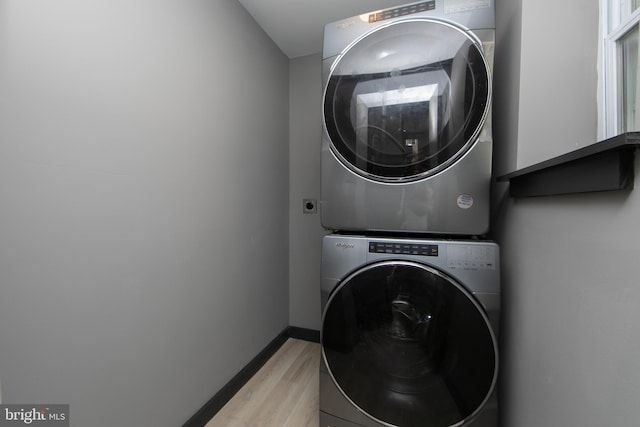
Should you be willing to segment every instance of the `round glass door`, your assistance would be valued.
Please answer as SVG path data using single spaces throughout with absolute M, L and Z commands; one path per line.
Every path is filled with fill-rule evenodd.
M 324 120 L 334 154 L 352 171 L 372 179 L 388 182 L 416 180 L 439 172 L 461 157 L 476 140 L 487 116 L 490 97 L 490 76 L 488 67 L 479 42 L 463 29 L 447 22 L 427 19 L 415 19 L 388 24 L 361 38 L 340 55 L 333 67 L 324 93 Z
M 408 261 L 385 261 L 370 265 L 352 274 L 339 284 L 329 298 L 323 314 L 321 343 L 323 356 L 332 379 L 346 398 L 368 416 L 386 425 L 408 427 L 432 427 L 461 426 L 481 409 L 493 390 L 497 373 L 497 343 L 486 316 L 471 294 L 450 278 L 424 265 Z

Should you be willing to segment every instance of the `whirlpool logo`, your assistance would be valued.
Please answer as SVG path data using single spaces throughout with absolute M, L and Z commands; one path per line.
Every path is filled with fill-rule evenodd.
M 22 425 L 69 427 L 69 405 L 57 404 L 59 405 L 26 405 L 2 404 L 0 407 L 0 427 Z
M 345 243 L 339 242 L 340 243 L 336 243 L 336 247 L 343 249 L 352 249 L 355 247 L 354 244 Z

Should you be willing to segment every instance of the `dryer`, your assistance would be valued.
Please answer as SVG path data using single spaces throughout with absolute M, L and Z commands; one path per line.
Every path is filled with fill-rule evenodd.
M 488 231 L 492 148 L 491 112 L 491 87 L 495 35 L 494 0 L 429 0 L 349 18 L 325 26 L 322 62 L 323 96 L 323 130 L 321 148 L 321 223 L 330 230 L 378 231 L 461 235 L 483 235 Z
M 495 243 L 487 241 L 405 239 L 332 234 L 324 237 L 322 253 L 322 307 L 320 387 L 320 427 L 344 427 L 367 426 L 436 427 L 455 426 L 496 427 L 498 415 L 496 383 L 498 374 L 498 334 L 500 310 L 499 249 Z

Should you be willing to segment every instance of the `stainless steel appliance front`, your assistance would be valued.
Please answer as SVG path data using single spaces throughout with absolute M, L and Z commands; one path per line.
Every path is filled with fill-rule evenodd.
M 491 126 L 491 80 L 495 35 L 492 6 L 469 11 L 445 14 L 440 2 L 434 0 L 414 4 L 407 14 L 381 12 L 326 25 L 323 64 L 323 113 L 324 121 L 321 156 L 321 220 L 325 228 L 337 230 L 371 230 L 463 235 L 481 235 L 488 231 L 492 141 Z M 459 19 L 464 25 L 452 20 Z
M 497 427 L 497 399 L 498 351 L 497 340 L 500 304 L 499 249 L 495 243 L 483 241 L 424 240 L 337 235 L 328 235 L 323 241 L 322 278 L 322 304 L 323 312 L 321 336 L 322 358 L 320 373 L 320 427 L 344 427 L 367 426 L 437 427 L 454 426 Z

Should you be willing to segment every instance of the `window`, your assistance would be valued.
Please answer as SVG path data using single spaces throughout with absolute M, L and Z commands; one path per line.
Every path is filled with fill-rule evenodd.
M 601 11 L 600 15 L 602 40 L 602 69 L 604 78 L 601 82 L 602 101 L 599 107 L 599 133 L 603 139 L 614 136 L 621 133 L 640 130 L 640 81 L 638 65 L 640 44 L 640 0 L 601 0 Z

